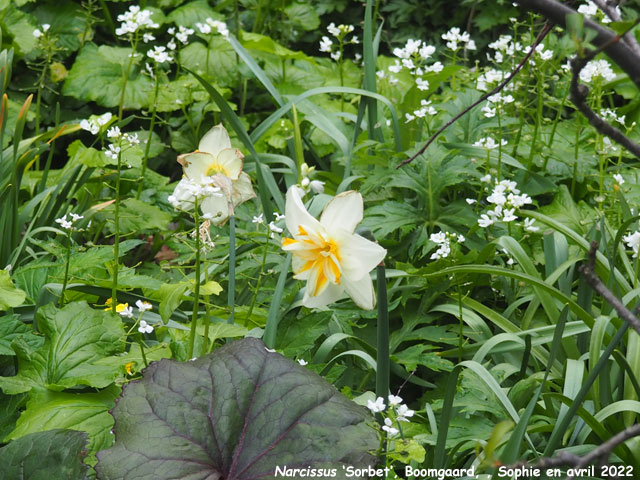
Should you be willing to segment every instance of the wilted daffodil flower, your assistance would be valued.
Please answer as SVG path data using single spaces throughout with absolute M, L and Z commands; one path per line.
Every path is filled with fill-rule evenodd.
M 220 123 L 208 131 L 200 141 L 198 149 L 194 152 L 178 156 L 178 161 L 183 167 L 185 176 L 189 179 L 198 182 L 202 179 L 211 179 L 212 185 L 220 189 L 221 195 L 214 195 L 204 198 L 200 204 L 203 214 L 211 214 L 211 222 L 216 225 L 221 225 L 233 214 L 235 207 L 255 196 L 251 183 L 250 177 L 242 171 L 244 156 L 238 149 L 232 148 L 230 138 L 226 129 Z
M 318 221 L 307 212 L 301 200 L 302 190 L 294 185 L 287 191 L 285 217 L 286 225 L 293 238 L 283 238 L 282 248 L 293 253 L 293 264 L 294 278 L 308 281 L 302 304 L 308 307 L 322 307 L 334 302 L 346 292 L 360 308 L 369 310 L 375 307 L 375 295 L 369 272 L 383 260 L 387 250 L 355 233 L 356 226 L 360 223 L 363 217 L 363 203 L 362 196 L 353 190 L 339 194 L 327 204 Z

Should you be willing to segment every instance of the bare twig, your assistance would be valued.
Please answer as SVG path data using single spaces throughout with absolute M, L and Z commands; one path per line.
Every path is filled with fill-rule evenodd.
M 571 60 L 572 76 L 570 89 L 572 101 L 578 109 L 587 119 L 591 125 L 604 135 L 608 136 L 626 148 L 640 159 L 640 145 L 634 142 L 630 139 L 618 129 L 600 118 L 589 106 L 586 101 L 589 92 L 588 87 L 579 83 L 579 74 L 589 61 L 593 59 L 595 56 L 608 48 L 613 44 L 619 42 L 621 36 L 615 36 L 607 42 L 596 49 L 588 51 L 584 57 L 576 57 Z M 639 23 L 640 19 L 637 19 L 629 30 Z
M 593 0 L 594 2 L 612 21 L 617 22 L 622 21 L 622 18 L 615 5 L 611 5 L 603 0 Z M 622 37 L 624 41 L 634 52 L 640 58 L 640 45 L 634 35 L 630 32 L 626 32 Z
M 551 30 L 552 25 L 547 21 L 543 28 L 528 52 L 522 60 L 510 74 L 497 86 L 492 90 L 485 94 L 472 104 L 451 119 L 436 131 L 419 151 L 409 158 L 400 163 L 396 168 L 400 168 L 405 165 L 411 162 L 416 158 L 425 152 L 432 142 L 433 143 L 440 134 L 459 119 L 478 105 L 483 102 L 491 96 L 501 91 L 515 76 L 523 67 L 536 50 L 537 47 Z
M 595 272 L 595 261 L 598 243 L 592 241 L 590 250 L 588 254 L 588 262 L 582 265 L 579 269 L 583 275 L 588 284 L 608 302 L 616 311 L 621 319 L 627 323 L 640 335 L 640 320 L 610 291 L 599 278 Z
M 596 22 L 586 18 L 584 20 L 584 26 L 597 34 L 591 42 L 597 47 L 608 44 L 604 51 L 618 66 L 628 74 L 629 78 L 640 89 L 640 59 L 628 45 L 622 42 L 612 41 L 617 35 L 612 31 Z M 525 9 L 539 13 L 549 20 L 563 27 L 566 27 L 566 15 L 578 13 L 571 8 L 555 0 L 517 0 L 518 4 Z

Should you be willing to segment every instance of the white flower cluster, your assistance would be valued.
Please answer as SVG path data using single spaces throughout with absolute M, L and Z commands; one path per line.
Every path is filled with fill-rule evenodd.
M 409 418 L 413 416 L 415 412 L 402 403 L 402 398 L 394 395 L 389 395 L 388 398 L 389 405 L 388 406 L 389 410 L 394 412 L 396 422 L 409 422 Z M 382 397 L 378 397 L 375 401 L 368 400 L 367 407 L 372 413 L 381 413 L 387 411 L 387 407 Z M 391 436 L 397 435 L 400 431 L 393 427 L 393 422 L 388 416 L 384 421 L 382 428 L 385 431 Z
M 167 51 L 167 47 L 163 46 L 156 46 L 151 49 L 147 51 L 147 56 L 159 64 L 166 63 L 171 63 L 175 59 L 171 55 L 169 51 Z
M 39 38 L 46 34 L 46 33 L 50 28 L 50 24 L 42 24 L 41 26 L 41 30 L 36 28 L 32 33 L 35 38 Z
M 199 200 L 209 197 L 218 196 L 222 196 L 221 189 L 215 186 L 213 178 L 209 176 L 202 176 L 199 182 L 185 176 L 180 181 L 174 190 L 173 194 L 168 197 L 169 203 L 176 209 L 186 211 L 190 211 L 194 209 L 196 197 Z
M 635 232 L 627 235 L 623 237 L 623 241 L 627 244 L 627 247 L 632 249 L 633 253 L 633 258 L 637 258 L 640 248 L 640 230 Z
M 604 120 L 609 121 L 614 121 L 622 125 L 623 126 L 625 126 L 626 119 L 626 115 L 624 115 L 618 116 L 615 111 L 614 111 L 610 109 L 601 109 L 600 111 L 600 115 Z
M 117 19 L 121 23 L 120 27 L 115 30 L 116 36 L 124 36 L 135 33 L 139 30 L 150 29 L 154 29 L 159 27 L 159 25 L 151 20 L 152 11 L 146 9 L 142 10 L 139 6 L 130 6 L 128 11 L 118 16 Z
M 624 184 L 626 182 L 621 174 L 614 174 L 613 177 L 616 183 L 620 186 Z
M 427 115 L 432 116 L 436 115 L 439 112 L 431 105 L 431 101 L 423 99 L 421 101 L 421 108 L 413 111 L 413 114 L 405 113 L 406 122 L 404 123 L 408 123 L 412 121 L 416 118 L 425 118 Z
M 211 33 L 214 28 L 220 35 L 226 38 L 229 36 L 229 32 L 227 24 L 223 21 L 215 20 L 209 17 L 205 21 L 204 23 L 196 23 L 196 26 L 201 33 L 206 35 Z
M 494 186 L 492 192 L 486 199 L 488 203 L 494 205 L 493 209 L 482 215 L 478 221 L 480 227 L 485 228 L 497 222 L 503 222 L 508 223 L 517 220 L 516 211 L 523 206 L 532 203 L 532 199 L 525 193 L 521 194 L 515 181 L 492 179 L 491 175 L 487 175 L 480 180 L 489 183 L 493 180 Z M 533 225 L 535 219 L 525 218 L 523 225 L 525 231 L 534 232 L 540 229 Z
M 507 141 L 504 139 L 500 139 L 500 145 L 491 137 L 483 137 L 474 143 L 473 146 L 480 147 L 485 149 L 489 151 L 498 148 L 499 146 L 503 146 L 507 145 Z
M 395 64 L 389 67 L 388 70 L 393 73 L 398 73 L 406 68 L 412 75 L 416 77 L 416 86 L 421 90 L 428 90 L 429 86 L 429 82 L 421 77 L 425 74 L 431 72 L 437 73 L 443 70 L 444 67 L 441 62 L 436 62 L 430 65 L 425 64 L 429 60 L 436 50 L 434 46 L 428 45 L 421 40 L 417 40 L 409 39 L 403 48 L 395 48 L 392 53 L 401 60 L 395 60 Z
M 429 257 L 433 260 L 436 260 L 448 257 L 451 251 L 451 241 L 454 241 L 458 243 L 462 243 L 465 241 L 465 237 L 462 235 L 458 235 L 451 233 L 442 231 L 437 233 L 430 235 L 430 240 L 435 243 L 439 246 L 438 250 Z
M 63 229 L 68 230 L 75 230 L 73 223 L 84 218 L 83 216 L 74 213 L 70 213 L 71 220 L 67 220 L 67 214 L 55 220 L 55 222 L 59 224 Z
M 450 49 L 455 51 L 464 46 L 465 49 L 470 50 L 476 50 L 476 46 L 474 40 L 471 39 L 469 33 L 465 32 L 467 31 L 461 33 L 460 28 L 454 27 L 440 37 L 447 41 L 446 46 Z M 457 44 L 461 44 L 460 46 Z
M 540 44 L 536 46 L 535 53 L 530 59 L 530 63 L 535 64 L 535 59 L 537 55 L 540 59 L 544 61 L 549 60 L 553 58 L 553 50 L 545 50 L 544 44 Z M 531 50 L 531 46 L 526 46 L 523 53 L 528 54 Z
M 189 41 L 189 36 L 194 34 L 196 30 L 179 25 L 178 27 L 178 31 L 176 31 L 175 27 L 172 27 L 167 30 L 168 33 L 174 37 L 167 43 L 167 47 L 171 50 L 176 50 L 177 46 L 176 40 L 183 45 L 188 45 Z
M 301 177 L 300 185 L 305 192 L 311 191 L 317 194 L 324 193 L 324 182 L 317 180 L 311 180 L 311 178 L 314 174 L 315 170 L 315 167 L 309 167 L 306 162 L 301 165 L 300 173 Z
M 327 36 L 322 36 L 320 43 L 320 52 L 329 53 L 334 62 L 340 60 L 342 55 L 342 47 L 346 44 L 358 44 L 360 39 L 355 35 L 348 40 L 345 40 L 346 36 L 354 31 L 355 27 L 352 25 L 339 24 L 337 27 L 333 21 L 327 27 L 327 31 L 338 40 L 338 45 L 336 46 L 333 40 Z
M 498 39 L 487 46 L 495 52 L 493 56 L 487 52 L 487 56 L 489 60 L 499 64 L 503 63 L 505 57 L 512 58 L 516 52 L 522 51 L 523 47 L 518 41 L 514 42 L 512 35 L 501 35 Z
M 104 154 L 113 161 L 117 161 L 118 157 L 123 150 L 140 144 L 138 134 L 134 134 L 122 133 L 118 126 L 115 126 L 107 130 L 107 137 L 112 140 L 106 149 L 105 147 Z M 130 164 L 128 168 L 132 168 Z
M 88 119 L 83 119 L 80 123 L 81 129 L 88 131 L 94 135 L 98 134 L 102 126 L 106 125 L 110 122 L 112 118 L 112 114 L 110 112 L 106 112 L 106 113 L 100 116 L 93 116 Z
M 611 81 L 615 79 L 616 75 L 613 71 L 608 61 L 604 59 L 596 60 L 588 62 L 584 68 L 580 72 L 579 76 L 581 81 L 585 83 L 591 83 L 595 79 L 601 78 L 607 81 Z
M 587 3 L 580 6 L 577 11 L 582 14 L 589 17 L 598 17 L 601 12 L 597 6 L 593 1 L 589 0 Z M 601 21 L 606 24 L 611 22 L 611 19 L 606 15 L 603 12 Z M 618 6 L 616 4 L 615 8 L 618 15 L 621 15 L 621 12 Z
M 481 91 L 489 91 L 489 87 L 493 88 L 494 86 L 503 81 L 505 77 L 504 73 L 500 70 L 493 69 L 489 69 L 483 73 L 477 78 L 476 83 L 476 88 Z M 514 85 L 515 84 L 511 83 L 506 85 L 503 89 L 503 91 L 506 91 L 514 89 Z
M 497 111 L 502 109 L 504 105 L 509 104 L 514 102 L 514 98 L 511 94 L 504 95 L 500 92 L 495 94 L 488 97 L 486 105 L 482 109 L 485 117 L 490 118 L 494 117 Z

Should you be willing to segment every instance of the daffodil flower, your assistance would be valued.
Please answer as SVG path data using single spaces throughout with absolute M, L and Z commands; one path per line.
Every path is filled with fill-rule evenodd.
M 375 307 L 375 295 L 369 272 L 381 262 L 386 254 L 386 250 L 375 243 L 355 233 L 355 229 L 363 217 L 363 197 L 355 191 L 341 193 L 328 203 L 318 221 L 307 212 L 301 200 L 302 190 L 295 186 L 289 189 L 286 196 L 285 222 L 293 238 L 283 238 L 282 249 L 293 252 L 293 264 L 294 278 L 307 281 L 303 304 L 308 307 L 323 307 L 337 300 L 346 292 L 359 307 L 369 310 Z
M 250 177 L 242 171 L 244 156 L 238 149 L 232 148 L 230 138 L 225 128 L 220 124 L 207 131 L 201 140 L 198 148 L 195 152 L 178 156 L 178 162 L 183 165 L 185 177 L 195 181 L 200 181 L 204 178 L 211 178 L 214 186 L 220 189 L 222 196 L 211 196 L 204 198 L 200 204 L 202 212 L 211 214 L 213 223 L 217 225 L 223 224 L 234 212 L 235 207 L 255 196 L 251 183 Z

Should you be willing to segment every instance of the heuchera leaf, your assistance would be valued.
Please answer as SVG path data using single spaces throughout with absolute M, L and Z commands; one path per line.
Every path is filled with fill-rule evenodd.
M 247 338 L 226 345 L 208 356 L 192 362 L 180 363 L 170 360 L 153 363 L 144 371 L 142 380 L 128 383 L 112 412 L 115 419 L 115 446 L 98 454 L 97 474 L 99 479 L 151 478 L 155 480 L 170 479 L 275 479 L 275 468 L 336 468 L 336 478 L 344 478 L 345 472 L 342 466 L 366 467 L 376 462 L 368 452 L 377 448 L 377 435 L 368 423 L 374 421 L 366 409 L 347 399 L 321 377 L 278 354 L 268 352 L 261 340 Z
M 57 309 L 51 304 L 41 308 L 38 312 L 38 326 L 45 336 L 44 346 L 32 352 L 26 343 L 16 339 L 12 344 L 18 358 L 18 375 L 10 377 L 0 377 L 0 386 L 6 394 L 14 394 L 28 391 L 35 387 L 43 387 L 58 391 L 79 385 L 85 385 L 102 388 L 110 384 L 119 374 L 119 369 L 114 366 L 106 366 L 94 364 L 95 360 L 124 351 L 125 334 L 121 319 L 112 313 L 93 309 L 85 302 L 76 302 L 66 306 L 62 309 Z
M 87 466 L 83 464 L 84 448 L 87 436 L 84 432 L 57 429 L 44 432 L 30 434 L 13 441 L 6 446 L 0 449 L 0 464 L 2 468 L 3 478 L 18 480 L 43 480 L 56 479 L 79 480 L 84 479 Z

